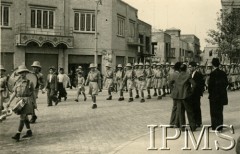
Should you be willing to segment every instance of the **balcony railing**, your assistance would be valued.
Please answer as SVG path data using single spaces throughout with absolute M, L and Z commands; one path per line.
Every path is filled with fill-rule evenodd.
M 50 28 L 50 26 L 47 30 L 47 28 L 40 27 L 42 28 L 36 28 L 37 26 L 36 24 L 35 28 L 30 26 L 30 24 L 20 23 L 22 24 L 17 24 L 16 29 L 16 34 L 24 33 L 27 34 L 36 34 L 49 35 L 66 36 L 73 36 L 73 29 L 72 27 L 60 26 L 54 26 Z

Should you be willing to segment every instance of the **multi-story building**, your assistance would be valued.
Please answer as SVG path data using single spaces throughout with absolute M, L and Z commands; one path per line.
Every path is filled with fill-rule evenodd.
M 131 62 L 144 54 L 149 54 L 151 41 L 151 25 L 145 23 L 138 19 L 138 10 L 135 8 L 120 0 L 104 0 L 102 4 L 98 6 L 97 17 L 95 11 L 97 4 L 95 0 L 8 0 L 1 0 L 1 62 L 8 70 L 12 70 L 24 62 L 29 68 L 33 61 L 37 60 L 41 62 L 43 74 L 47 74 L 48 66 L 63 67 L 67 71 L 81 65 L 87 70 L 90 63 L 94 62 L 95 46 L 95 33 L 97 27 L 97 38 L 98 64 L 103 72 L 105 63 L 112 62 L 113 67 L 118 63 L 124 63 Z
M 152 38 L 153 42 L 152 45 L 155 53 L 158 58 L 158 56 L 163 60 L 161 61 L 170 62 L 174 62 L 181 61 L 183 62 L 188 61 L 194 61 L 199 62 L 200 60 L 199 53 L 200 55 L 200 43 L 198 38 L 194 35 L 181 35 L 181 29 L 172 28 L 168 29 L 164 32 L 157 32 L 153 33 L 153 37 Z

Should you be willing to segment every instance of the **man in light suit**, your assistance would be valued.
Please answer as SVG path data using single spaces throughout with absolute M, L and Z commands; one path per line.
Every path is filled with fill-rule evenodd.
M 203 97 L 204 88 L 205 84 L 204 82 L 203 75 L 197 71 L 197 66 L 196 62 L 190 62 L 189 65 L 189 69 L 191 77 L 195 83 L 195 87 L 193 89 L 193 93 L 190 99 L 190 101 L 192 105 L 194 114 L 194 118 L 196 123 L 196 127 L 201 127 L 202 123 L 201 107 L 201 103 L 200 100 L 202 95 Z
M 55 71 L 56 70 L 54 66 L 53 66 L 49 68 L 49 75 L 48 73 L 46 84 L 44 89 L 47 89 L 47 96 L 48 106 L 52 106 L 52 101 L 56 102 L 55 103 L 56 106 L 58 103 L 57 94 L 58 88 L 57 84 L 58 84 L 57 74 L 56 76 Z
M 228 81 L 227 76 L 225 72 L 219 69 L 219 67 L 220 63 L 218 58 L 213 58 L 212 60 L 213 70 L 210 74 L 208 85 L 209 98 L 210 104 L 210 109 L 212 132 L 218 131 L 222 131 L 223 119 L 223 106 L 228 104 L 228 100 L 227 91 Z

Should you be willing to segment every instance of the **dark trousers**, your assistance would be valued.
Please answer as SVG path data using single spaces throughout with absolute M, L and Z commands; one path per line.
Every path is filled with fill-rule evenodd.
M 192 96 L 191 101 L 191 102 L 193 108 L 194 118 L 197 125 L 201 125 L 202 123 L 201 107 L 201 103 L 200 101 L 201 97 L 199 96 Z
M 170 121 L 170 125 L 174 125 L 178 127 L 179 127 L 179 122 L 178 124 L 176 119 L 177 117 L 177 104 L 176 100 L 173 100 L 173 105 L 171 115 Z
M 54 90 L 56 89 L 47 89 L 47 99 L 48 105 L 52 105 L 52 101 L 57 102 L 57 91 Z
M 219 101 L 213 100 L 210 99 L 210 110 L 211 122 L 212 130 L 216 130 L 217 127 L 223 125 L 223 105 L 218 103 L 220 102 Z M 217 129 L 220 130 L 222 130 L 222 128 Z
M 187 113 L 187 115 L 189 123 L 191 128 L 194 129 L 196 128 L 196 124 L 195 122 L 194 115 L 191 103 L 189 101 L 185 100 L 176 100 L 177 102 L 177 115 L 178 115 L 176 120 L 179 122 L 180 129 L 182 127 L 184 127 L 182 126 L 186 124 L 185 117 L 185 110 Z
M 63 83 L 58 83 L 58 93 L 59 91 L 58 99 L 61 99 L 62 97 L 66 97 L 67 95 L 66 89 L 64 88 Z

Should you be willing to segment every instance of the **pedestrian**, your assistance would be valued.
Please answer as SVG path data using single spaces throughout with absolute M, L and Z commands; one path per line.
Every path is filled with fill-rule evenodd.
M 211 120 L 212 132 L 218 131 L 222 131 L 223 119 L 223 107 L 228 104 L 228 100 L 227 91 L 226 89 L 228 84 L 228 81 L 226 73 L 220 70 L 219 67 L 220 63 L 218 58 L 213 58 L 212 61 L 213 70 L 210 75 L 208 84 L 208 88 L 210 105 L 210 112 Z
M 2 66 L 4 65 L 0 65 L 0 74 L 1 72 L 0 77 L 0 117 L 2 114 L 2 110 L 4 110 L 3 104 L 5 100 L 9 97 L 9 93 L 7 87 L 7 76 L 5 76 L 6 69 Z M 0 121 L 1 123 L 1 118 Z
M 117 85 L 117 89 L 119 89 L 120 96 L 118 100 L 119 101 L 123 101 L 124 100 L 123 93 L 123 84 L 124 86 L 123 80 L 124 76 L 124 72 L 122 64 L 118 64 L 117 69 L 118 69 L 116 73 L 116 79 Z
M 172 93 L 171 95 L 174 100 L 175 102 L 176 100 L 177 108 L 177 114 L 176 123 L 179 124 L 179 128 L 182 130 L 185 130 L 184 126 L 186 125 L 185 116 L 185 110 L 187 114 L 187 115 L 191 130 L 194 131 L 196 130 L 196 125 L 194 117 L 194 115 L 191 103 L 188 100 L 191 95 L 192 91 L 191 85 L 194 85 L 194 81 L 192 80 L 191 79 L 190 75 L 187 71 L 187 66 L 184 64 L 182 64 L 180 68 L 180 72 L 174 83 Z
M 169 79 L 169 85 L 171 90 L 171 92 L 174 87 L 174 85 L 180 73 L 180 68 L 182 63 L 180 62 L 176 62 L 178 63 L 174 64 L 173 69 L 174 71 L 170 74 Z M 175 127 L 178 128 L 180 127 L 177 111 L 177 103 L 176 99 L 173 99 L 173 105 L 171 114 L 170 123 L 171 127 Z M 173 65 L 173 63 L 170 64 Z M 183 120 L 185 120 L 184 118 Z
M 192 79 L 195 83 L 195 87 L 193 88 L 193 92 L 190 98 L 190 101 L 192 105 L 194 114 L 194 118 L 196 123 L 196 127 L 201 127 L 202 123 L 201 105 L 201 98 L 203 95 L 204 89 L 205 83 L 204 85 L 204 80 L 202 74 L 197 71 L 197 66 L 196 62 L 190 62 L 189 65 L 189 69 L 191 74 L 190 74 Z
M 57 75 L 58 83 L 58 93 L 59 91 L 58 96 L 58 102 L 61 102 L 61 98 L 64 97 L 64 101 L 66 101 L 67 98 L 67 94 L 66 90 L 67 86 L 71 84 L 70 81 L 69 76 L 64 73 L 64 69 L 62 68 L 59 69 L 59 74 Z
M 47 90 L 47 100 L 48 106 L 52 106 L 52 101 L 56 102 L 55 103 L 56 106 L 58 103 L 57 93 L 58 91 L 58 85 L 57 81 L 58 83 L 57 75 L 55 74 L 55 70 L 56 70 L 54 66 L 53 66 L 49 68 L 49 73 L 47 77 L 47 79 L 44 90 L 48 89 Z
M 146 84 L 147 92 L 148 94 L 147 99 L 151 99 L 151 95 L 150 91 L 152 88 L 152 78 L 154 75 L 152 68 L 150 67 L 150 63 L 148 62 L 147 61 L 145 65 L 146 79 Z
M 77 92 L 76 96 L 77 96 L 75 100 L 77 103 L 78 101 L 79 95 L 82 93 L 84 97 L 84 101 L 88 100 L 87 99 L 85 92 L 85 86 L 84 88 L 85 82 L 85 78 L 84 80 L 83 73 L 82 72 L 78 72 L 77 83 Z
M 96 99 L 96 95 L 98 95 L 100 84 L 101 80 L 100 73 L 97 69 L 96 71 L 96 66 L 92 63 L 91 63 L 89 68 L 91 69 L 89 73 L 88 74 L 87 79 L 85 84 L 86 86 L 88 82 L 89 84 L 89 94 L 91 95 L 93 103 L 92 108 L 92 109 L 96 109 L 97 108 Z
M 38 78 L 37 84 L 34 91 L 35 93 L 36 99 L 38 98 L 38 94 L 39 90 L 43 90 L 44 86 L 44 81 L 43 74 L 41 72 L 41 67 L 42 69 L 40 62 L 38 61 L 34 61 L 32 65 L 31 64 L 33 71 L 33 73 L 37 76 L 37 80 Z M 35 112 L 35 108 L 33 111 L 32 117 L 30 121 L 30 123 L 35 123 L 37 119 L 36 113 Z
M 133 95 L 132 91 L 135 87 L 135 80 L 136 76 L 135 72 L 132 68 L 132 67 L 131 63 L 127 63 L 126 68 L 126 70 L 125 75 L 123 79 L 123 83 L 126 83 L 126 86 L 128 90 L 129 95 L 129 99 L 128 102 L 132 102 L 134 99 L 133 100 Z
M 32 131 L 30 127 L 30 123 L 28 117 L 29 114 L 30 116 L 33 112 L 33 110 L 36 105 L 36 98 L 34 90 L 35 90 L 34 86 L 32 82 L 26 78 L 27 73 L 29 73 L 29 71 L 26 67 L 25 65 L 20 65 L 18 68 L 17 72 L 20 76 L 20 78 L 16 81 L 15 86 L 14 86 L 12 95 L 11 95 L 7 105 L 7 108 L 9 108 L 11 104 L 15 97 L 17 98 L 17 102 L 22 101 L 26 103 L 20 112 L 20 121 L 17 133 L 11 138 L 17 141 L 21 140 L 20 139 L 20 135 L 23 129 L 24 125 L 26 126 L 27 130 L 26 135 L 25 135 L 21 138 L 27 138 L 32 136 Z
M 105 86 L 108 91 L 108 95 L 109 95 L 107 99 L 105 100 L 112 100 L 112 94 L 111 94 L 114 88 L 112 87 L 114 86 L 113 79 L 114 73 L 112 69 L 111 71 L 111 64 L 109 63 L 107 64 L 106 65 L 106 73 L 104 83 Z

